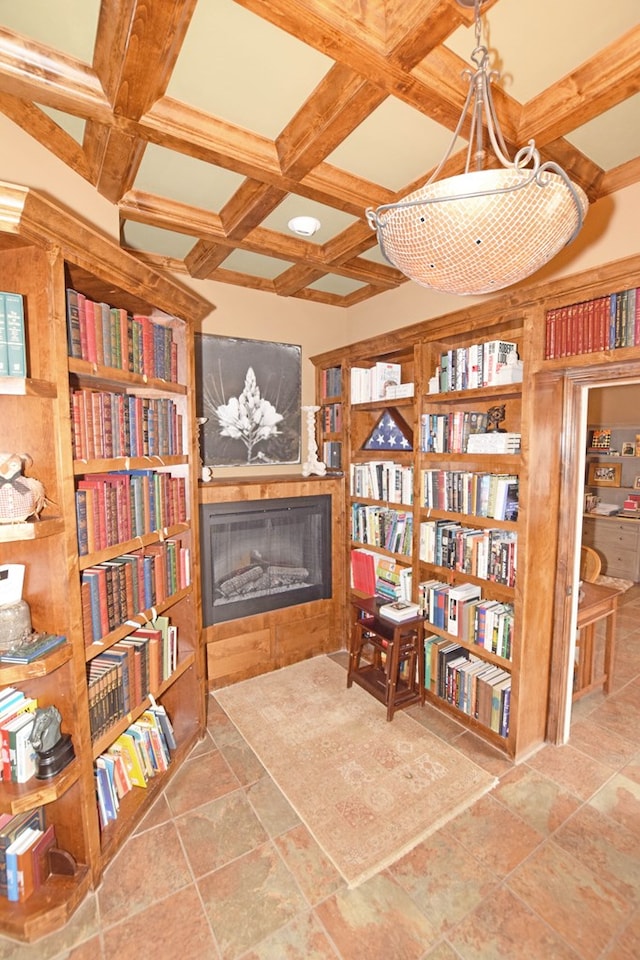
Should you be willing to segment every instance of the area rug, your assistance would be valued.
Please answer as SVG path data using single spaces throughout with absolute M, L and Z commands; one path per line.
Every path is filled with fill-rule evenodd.
M 384 706 L 355 684 L 347 690 L 345 668 L 323 655 L 216 691 L 214 696 L 261 761 L 307 828 L 351 888 L 356 886 L 409 851 L 492 788 L 498 781 L 404 712 L 399 710 L 388 723 Z

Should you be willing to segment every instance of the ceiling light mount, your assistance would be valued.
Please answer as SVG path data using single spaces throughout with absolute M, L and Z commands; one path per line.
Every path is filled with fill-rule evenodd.
M 402 200 L 365 211 L 369 224 L 376 232 L 382 253 L 390 263 L 415 282 L 440 291 L 462 295 L 483 294 L 507 287 L 534 273 L 578 235 L 588 208 L 587 196 L 554 161 L 542 162 L 533 139 L 510 160 L 493 102 L 491 84 L 499 75 L 489 69 L 488 49 L 481 44 L 480 0 L 457 0 L 464 6 L 474 6 L 476 45 L 471 55 L 473 67 L 464 71 L 469 87 L 463 110 L 447 152 L 425 185 Z M 470 128 L 464 173 L 438 181 L 438 176 L 451 154 L 467 119 Z M 500 166 L 486 169 L 485 135 Z
M 299 236 L 307 238 L 312 236 L 320 230 L 321 224 L 319 220 L 311 216 L 297 216 L 288 221 L 288 227 L 292 232 Z

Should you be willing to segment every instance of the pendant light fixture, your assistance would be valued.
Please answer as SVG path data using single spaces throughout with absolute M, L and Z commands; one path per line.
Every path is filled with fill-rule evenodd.
M 474 6 L 476 46 L 470 57 L 475 69 L 464 70 L 470 85 L 463 110 L 447 152 L 426 184 L 400 201 L 367 209 L 366 216 L 386 259 L 410 279 L 428 288 L 460 295 L 484 294 L 507 287 L 534 273 L 578 235 L 589 205 L 585 194 L 554 161 L 542 162 L 533 139 L 510 160 L 493 102 L 491 84 L 498 74 L 489 70 L 487 48 L 481 44 L 480 0 L 457 0 L 462 6 Z M 437 177 L 450 156 L 467 118 L 470 132 L 464 173 L 438 181 Z M 486 158 L 485 141 L 487 137 L 500 167 L 482 169 Z

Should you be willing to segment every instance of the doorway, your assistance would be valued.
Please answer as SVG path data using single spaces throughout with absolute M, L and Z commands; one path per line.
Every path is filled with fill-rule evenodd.
M 558 529 L 558 557 L 555 596 L 554 633 L 550 685 L 550 703 L 547 739 L 558 744 L 568 742 L 571 721 L 574 659 L 584 498 L 585 491 L 586 445 L 590 392 L 618 388 L 640 388 L 640 361 L 603 364 L 587 368 L 577 368 L 565 372 L 561 435 L 563 469 L 561 475 L 560 503 L 567 505 L 560 513 Z M 640 404 L 636 402 L 628 413 L 637 417 L 640 425 Z M 604 410 L 611 409 L 610 404 Z

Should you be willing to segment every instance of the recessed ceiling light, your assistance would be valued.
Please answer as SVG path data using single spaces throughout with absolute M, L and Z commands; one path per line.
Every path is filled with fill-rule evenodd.
M 309 237 L 313 236 L 321 227 L 320 221 L 316 218 L 309 216 L 298 216 L 291 219 L 288 223 L 288 228 L 294 233 L 300 236 Z

